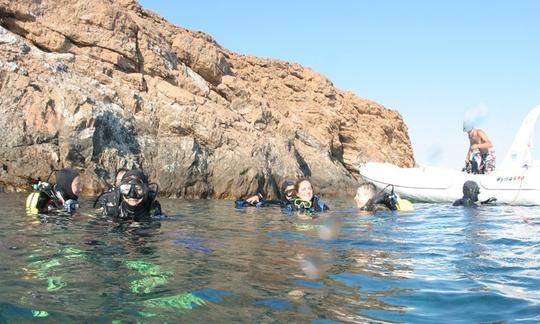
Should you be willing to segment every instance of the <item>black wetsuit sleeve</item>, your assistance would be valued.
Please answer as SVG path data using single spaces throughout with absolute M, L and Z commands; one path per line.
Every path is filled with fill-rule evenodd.
M 107 202 L 108 197 L 110 192 L 104 192 L 98 196 L 94 202 L 93 207 L 94 208 L 104 208 Z
M 382 195 L 377 195 L 369 200 L 366 204 L 362 209 L 371 212 L 387 211 L 394 210 L 389 205 L 388 207 L 388 202 L 385 201 L 385 196 L 381 194 Z
M 323 201 L 322 202 L 318 196 L 314 196 L 312 200 L 312 209 L 317 212 L 319 212 L 329 210 L 329 207 Z
M 453 206 L 462 206 L 463 204 L 463 199 L 461 198 L 455 201 L 454 202 L 452 205 Z
M 284 202 L 280 200 L 272 199 L 270 199 L 266 200 L 266 199 L 262 201 L 262 206 L 274 206 L 272 205 L 280 206 L 284 205 Z
M 112 190 L 102 194 L 96 201 L 93 208 L 103 208 L 103 216 L 111 217 L 116 218 L 119 216 L 120 200 L 119 194 L 116 190 Z
M 327 211 L 330 210 L 329 206 L 325 203 L 323 201 L 323 211 Z
M 40 192 L 39 195 L 38 201 L 36 205 L 36 209 L 41 213 L 47 213 L 49 210 L 49 206 L 53 205 L 54 207 L 54 204 L 49 196 L 43 192 Z
M 327 204 L 321 201 L 318 201 L 316 207 L 315 205 L 316 211 L 328 211 L 330 209 Z
M 497 200 L 495 197 L 490 197 L 490 198 L 486 200 L 481 202 L 482 205 L 489 204 L 487 205 L 492 205 L 496 204 Z

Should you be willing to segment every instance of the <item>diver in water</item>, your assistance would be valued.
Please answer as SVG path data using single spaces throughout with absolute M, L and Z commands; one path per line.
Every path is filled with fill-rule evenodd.
M 480 204 L 482 205 L 495 203 L 497 200 L 496 198 L 492 197 L 484 201 L 479 201 L 478 195 L 480 194 L 480 189 L 477 183 L 469 180 L 464 183 L 463 188 L 463 197 L 457 200 L 453 204 L 453 206 L 476 207 Z
M 290 201 L 287 205 L 285 209 L 291 211 L 297 211 L 305 213 L 321 212 L 329 210 L 329 208 L 324 202 L 319 199 L 319 197 L 313 194 L 313 187 L 311 181 L 308 179 L 301 179 L 296 182 L 295 187 L 296 197 Z
M 407 199 L 402 199 L 396 194 L 393 191 L 389 193 L 384 190 L 377 193 L 375 185 L 370 182 L 365 182 L 358 187 L 356 195 L 354 199 L 357 206 L 360 210 L 372 212 L 393 210 L 402 211 L 410 211 L 414 209 L 413 205 Z
M 280 199 L 266 199 L 263 194 L 259 193 L 250 197 L 246 199 L 236 199 L 235 204 L 236 208 L 251 207 L 259 207 L 278 206 L 285 207 L 295 196 L 295 184 L 294 180 L 290 179 L 285 179 L 281 185 L 280 190 Z
M 477 183 L 473 181 L 466 181 L 463 186 L 463 197 L 457 200 L 453 203 L 453 207 L 454 206 L 475 207 L 479 205 L 477 203 L 478 201 L 478 196 L 480 192 L 480 189 Z
M 150 221 L 152 217 L 162 215 L 161 207 L 159 203 L 156 199 L 157 193 L 157 185 L 153 184 L 156 188 L 151 187 L 145 174 L 139 170 L 132 170 L 125 173 L 118 187 L 113 190 L 103 194 L 104 198 L 98 200 L 106 203 L 97 206 L 103 208 L 104 215 L 118 221 L 130 221 L 141 222 Z
M 39 213 L 64 212 L 73 213 L 79 207 L 78 202 L 78 195 L 82 192 L 83 184 L 79 173 L 76 169 L 64 168 L 56 172 L 56 185 L 52 185 L 48 182 L 40 181 L 32 187 L 36 190 L 27 197 L 26 204 L 27 211 L 32 214 Z

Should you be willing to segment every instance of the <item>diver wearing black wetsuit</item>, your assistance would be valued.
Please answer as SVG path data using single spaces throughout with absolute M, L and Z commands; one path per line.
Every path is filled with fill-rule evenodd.
M 302 213 L 310 214 L 316 212 L 320 212 L 325 211 L 330 209 L 318 196 L 313 194 L 313 185 L 310 179 L 306 178 L 298 180 L 295 184 L 295 191 L 296 197 L 287 205 L 286 210 L 291 211 L 296 211 Z
M 479 206 L 477 204 L 478 200 L 478 196 L 480 192 L 480 189 L 477 183 L 473 181 L 466 181 L 463 186 L 463 197 L 457 200 L 453 203 L 453 206 L 475 207 Z
M 103 208 L 104 215 L 118 221 L 131 221 L 142 222 L 149 221 L 154 217 L 162 214 L 160 203 L 156 200 L 157 192 L 157 188 L 152 190 L 149 185 L 148 179 L 141 170 L 133 170 L 125 173 L 119 186 L 103 194 L 96 202 L 98 208 Z
M 360 210 L 372 212 L 385 211 L 393 211 L 397 210 L 397 197 L 394 195 L 383 191 L 376 194 L 373 198 L 369 199 L 365 205 Z
M 306 201 L 299 198 L 295 198 L 287 204 L 285 209 L 289 211 L 297 211 L 302 213 L 306 213 L 321 212 L 329 210 L 327 204 L 320 200 L 319 196 L 314 196 L 310 201 Z
M 260 193 L 251 197 L 251 199 L 236 199 L 235 204 L 236 208 L 253 207 L 262 207 L 279 206 L 283 208 L 287 206 L 294 197 L 295 191 L 294 189 L 295 181 L 290 179 L 283 180 L 280 190 L 281 199 L 266 199 L 264 195 Z
M 26 208 L 29 213 L 39 213 L 64 212 L 73 213 L 78 207 L 78 195 L 82 189 L 82 185 L 80 181 L 80 175 L 78 171 L 74 169 L 66 168 L 58 171 L 56 175 L 56 185 L 51 185 L 47 182 L 40 181 L 39 183 L 33 186 L 36 191 L 30 194 L 26 201 Z

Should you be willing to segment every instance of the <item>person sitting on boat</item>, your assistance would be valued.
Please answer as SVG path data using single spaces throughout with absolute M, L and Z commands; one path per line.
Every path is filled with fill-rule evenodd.
M 281 185 L 280 190 L 280 199 L 266 199 L 264 195 L 260 193 L 258 193 L 246 199 L 236 199 L 235 204 L 236 208 L 251 207 L 259 207 L 278 206 L 285 207 L 295 196 L 295 181 L 291 179 L 285 179 Z
M 117 221 L 130 221 L 141 222 L 150 221 L 153 217 L 162 215 L 160 203 L 156 200 L 157 192 L 157 188 L 151 188 L 146 175 L 141 170 L 132 170 L 125 173 L 119 186 L 113 190 L 106 193 L 107 197 L 101 200 L 107 204 L 98 206 L 103 208 L 103 212 L 105 216 L 110 217 Z
M 482 129 L 474 128 L 470 122 L 464 121 L 463 126 L 463 131 L 467 133 L 469 137 L 470 145 L 466 154 L 464 171 L 476 174 L 489 174 L 495 169 L 496 155 L 492 144 L 487 135 Z
M 56 172 L 56 184 L 52 185 L 45 181 L 40 181 L 32 187 L 37 191 L 32 192 L 27 198 L 26 203 L 26 208 L 28 213 L 33 214 L 41 213 L 62 212 L 73 213 L 78 207 L 78 195 L 82 192 L 83 184 L 79 173 L 76 169 L 64 168 Z
M 496 198 L 492 197 L 484 201 L 479 201 L 480 187 L 475 181 L 469 180 L 464 183 L 462 191 L 463 191 L 463 197 L 457 200 L 453 204 L 453 206 L 476 207 L 480 204 L 490 204 L 496 202 L 497 200 Z
M 287 205 L 285 209 L 289 211 L 297 211 L 310 214 L 314 212 L 320 212 L 329 210 L 329 207 L 317 196 L 313 194 L 313 187 L 311 181 L 305 178 L 297 181 L 294 188 L 295 188 L 296 197 L 291 200 Z
M 393 192 L 389 193 L 384 190 L 377 193 L 375 185 L 370 182 L 365 182 L 358 187 L 356 194 L 354 198 L 357 207 L 361 210 L 373 212 L 390 210 L 409 211 L 413 210 L 414 208 L 411 202 L 405 199 L 401 199 L 398 195 Z

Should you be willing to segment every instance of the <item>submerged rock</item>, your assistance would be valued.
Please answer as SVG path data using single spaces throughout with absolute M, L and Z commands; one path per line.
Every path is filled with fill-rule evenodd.
M 310 177 L 323 195 L 353 190 L 359 180 L 357 168 L 362 161 L 387 161 L 402 166 L 413 166 L 414 160 L 406 126 L 399 113 L 335 88 L 327 78 L 308 68 L 292 63 L 237 54 L 222 47 L 208 35 L 173 25 L 133 1 L 0 0 L 0 144 L 0 191 L 29 190 L 29 184 L 40 176 L 43 180 L 55 169 L 66 167 L 82 168 L 87 194 L 96 194 L 112 183 L 117 167 L 142 167 L 159 186 L 161 193 L 172 197 L 198 197 L 231 198 L 255 192 L 259 189 L 275 194 L 281 180 L 288 177 Z

